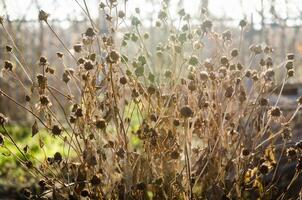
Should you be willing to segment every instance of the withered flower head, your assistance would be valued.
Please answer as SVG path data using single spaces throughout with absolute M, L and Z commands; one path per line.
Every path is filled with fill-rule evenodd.
M 12 71 L 12 70 L 14 66 L 13 66 L 12 62 L 8 61 L 7 59 L 4 63 L 4 68 L 7 70 Z
M 287 55 L 287 59 L 290 60 L 294 60 L 295 56 L 294 54 L 290 53 L 288 54 Z
M 285 66 L 287 70 L 293 69 L 294 65 L 292 60 L 291 60 L 287 61 L 287 62 Z
M 125 13 L 124 12 L 120 10 L 118 13 L 118 17 L 120 18 L 124 18 L 125 17 Z
M 40 10 L 39 13 L 38 17 L 40 21 L 45 21 L 46 22 L 49 16 L 49 14 L 42 10 Z

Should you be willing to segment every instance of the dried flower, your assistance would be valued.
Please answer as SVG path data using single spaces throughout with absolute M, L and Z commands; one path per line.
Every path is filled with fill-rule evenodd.
M 273 117 L 280 117 L 282 113 L 279 107 L 275 106 L 277 107 L 273 107 L 269 110 L 269 114 Z
M 10 53 L 12 52 L 12 46 L 6 45 L 6 51 Z
M 238 49 L 233 49 L 231 52 L 231 56 L 233 57 L 237 57 L 239 53 Z
M 242 20 L 239 22 L 239 26 L 242 28 L 244 28 L 247 24 L 246 20 L 242 19 L 244 20 Z
M 91 60 L 86 60 L 84 64 L 84 67 L 87 71 L 92 70 L 94 66 Z
M 93 28 L 90 27 L 86 30 L 85 35 L 85 36 L 90 37 L 94 37 L 96 34 Z
M 107 54 L 106 60 L 108 63 L 115 64 L 119 61 L 120 57 L 119 53 L 117 51 L 113 50 L 112 49 L 108 55 Z
M 260 173 L 264 175 L 268 173 L 269 172 L 269 168 L 267 164 L 261 164 L 259 167 L 259 169 Z
M 78 43 L 74 45 L 73 48 L 75 52 L 80 53 L 82 50 L 82 45 L 79 43 Z

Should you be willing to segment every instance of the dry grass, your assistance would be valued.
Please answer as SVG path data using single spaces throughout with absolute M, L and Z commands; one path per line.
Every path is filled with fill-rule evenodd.
M 299 178 L 302 169 L 301 142 L 291 146 L 291 124 L 301 105 L 302 99 L 298 100 L 296 112 L 287 118 L 278 106 L 278 100 L 273 105 L 269 99 L 274 90 L 283 86 L 288 79 L 294 75 L 294 55 L 288 54 L 284 63 L 274 64 L 271 58 L 272 50 L 269 46 L 252 45 L 250 49 L 250 63 L 241 63 L 240 58 L 246 21 L 242 20 L 239 25 L 242 34 L 236 47 L 231 32 L 216 33 L 204 10 L 202 25 L 194 27 L 190 22 L 190 16 L 182 10 L 179 13 L 183 26 L 179 28 L 170 25 L 164 5 L 158 16 L 155 29 L 169 31 L 169 37 L 156 46 L 156 54 L 151 54 L 147 44 L 149 34 L 141 32 L 141 23 L 138 15 L 131 18 L 131 26 L 126 26 L 129 30 L 119 42 L 113 35 L 118 32 L 120 23 L 126 24 L 124 12 L 116 9 L 116 1 L 112 0 L 99 6 L 107 13 L 108 35 L 100 35 L 86 7 L 81 7 L 91 21 L 91 26 L 82 37 L 82 41 L 74 46 L 75 53 L 71 52 L 48 22 L 49 15 L 41 10 L 38 18 L 45 23 L 61 43 L 66 55 L 58 52 L 57 57 L 61 64 L 54 68 L 43 55 L 39 60 L 40 74 L 33 74 L 29 67 L 24 65 L 24 58 L 15 56 L 15 52 L 21 55 L 9 32 L 5 32 L 12 43 L 6 47 L 13 60 L 3 63 L 3 78 L 11 77 L 24 88 L 26 104 L 22 104 L 4 91 L 0 90 L 2 97 L 31 114 L 35 120 L 32 127 L 33 137 L 39 137 L 39 128 L 45 129 L 57 139 L 65 142 L 64 155 L 58 152 L 39 162 L 18 146 L 5 128 L 8 119 L 1 114 L 0 123 L 4 130 L 1 137 L 1 143 L 4 149 L 6 142 L 15 144 L 18 154 L 12 151 L 20 162 L 36 180 L 40 188 L 38 192 L 32 194 L 29 189 L 24 189 L 24 194 L 27 198 L 38 199 L 44 198 L 55 199 L 80 199 L 80 196 L 92 199 L 253 199 L 287 199 L 288 192 Z M 280 186 L 282 159 L 294 165 L 293 172 L 285 186 Z M 216 46 L 208 59 L 203 59 L 202 53 L 207 47 L 202 42 L 204 38 Z M 287 72 L 282 83 L 275 83 L 274 74 L 285 68 Z M 64 63 L 65 56 L 70 56 L 76 64 L 74 68 L 67 68 Z M 139 145 L 133 145 L 130 141 L 133 136 L 139 138 Z M 138 129 L 130 128 L 136 119 L 139 123 Z M 27 80 L 19 79 L 21 73 L 26 74 Z M 5 31 L 5 21 L 1 18 L 0 23 Z M 129 43 L 133 52 L 127 54 Z M 51 84 L 59 82 L 60 88 Z M 256 66 L 250 66 L 256 61 Z

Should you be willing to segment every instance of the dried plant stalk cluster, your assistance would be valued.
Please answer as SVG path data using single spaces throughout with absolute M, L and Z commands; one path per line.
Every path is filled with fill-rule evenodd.
M 216 33 L 211 22 L 203 9 L 203 22 L 198 26 L 191 25 L 190 16 L 183 9 L 178 12 L 182 26 L 178 28 L 168 24 L 167 7 L 163 4 L 154 28 L 159 32 L 163 30 L 169 35 L 161 43 L 157 44 L 155 53 L 150 53 L 148 42 L 151 36 L 147 33 L 143 33 L 138 8 L 135 16 L 131 16 L 131 25 L 127 26 L 124 11 L 116 11 L 117 1 L 111 0 L 99 5 L 106 13 L 109 30 L 108 35 L 100 35 L 91 19 L 91 26 L 82 36 L 82 41 L 74 45 L 74 52 L 67 47 L 48 22 L 49 14 L 43 11 L 39 12 L 39 20 L 45 23 L 61 43 L 64 49 L 76 64 L 69 68 L 65 67 L 64 53 L 57 53 L 57 57 L 61 64 L 53 67 L 46 57 L 42 56 L 39 61 L 39 73 L 35 74 L 26 66 L 19 50 L 8 33 L 11 43 L 6 49 L 12 60 L 4 61 L 2 71 L 4 78 L 12 77 L 24 88 L 25 104 L 11 97 L 4 91 L 0 90 L 2 96 L 33 116 L 34 122 L 32 129 L 33 137 L 38 137 L 39 129 L 43 128 L 56 138 L 63 141 L 67 147 L 63 153 L 58 152 L 39 163 L 23 149 L 18 146 L 5 127 L 8 118 L 0 114 L 0 124 L 4 130 L 0 142 L 5 148 L 5 142 L 13 142 L 18 150 L 18 161 L 38 180 L 39 190 L 33 194 L 28 188 L 23 190 L 25 197 L 35 199 L 78 199 L 86 197 L 92 199 L 264 199 L 286 199 L 289 191 L 293 189 L 302 169 L 301 142 L 294 144 L 291 140 L 291 124 L 301 105 L 302 100 L 298 99 L 296 112 L 288 119 L 278 106 L 282 89 L 276 102 L 270 102 L 270 98 L 276 89 L 283 88 L 286 81 L 294 75 L 294 55 L 288 54 L 285 61 L 278 65 L 272 62 L 272 47 L 252 44 L 249 52 L 251 59 L 248 64 L 241 62 L 241 44 L 245 41 L 242 36 L 237 47 L 233 41 L 231 32 Z M 202 41 L 212 42 L 214 51 L 209 58 L 204 59 L 203 51 L 208 48 Z M 129 31 L 120 39 L 114 37 L 120 23 L 125 25 Z M 292 175 L 285 181 L 281 171 L 285 165 L 292 165 Z M 281 84 L 275 82 L 275 73 L 283 70 L 287 71 Z M 243 34 L 247 23 L 243 19 L 238 25 Z M 1 18 L 1 26 L 5 30 L 5 21 Z M 21 73 L 25 74 L 25 81 L 19 78 Z M 89 10 L 84 11 L 89 18 Z M 55 86 L 59 81 L 61 86 Z M 39 147 L 43 148 L 43 141 Z

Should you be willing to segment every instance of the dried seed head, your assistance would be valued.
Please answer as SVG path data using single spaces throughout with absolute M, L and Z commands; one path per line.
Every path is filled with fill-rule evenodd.
M 84 67 L 87 71 L 92 70 L 94 66 L 91 60 L 86 60 L 84 64 Z
M 287 76 L 289 77 L 293 77 L 295 75 L 295 71 L 292 69 L 291 69 L 287 71 Z
M 287 62 L 285 66 L 287 70 L 293 69 L 294 65 L 292 60 L 291 60 L 287 61 Z
M 9 54 L 10 53 L 12 52 L 12 47 L 10 45 L 6 45 L 6 50 Z
M 124 18 L 125 17 L 125 13 L 124 12 L 120 10 L 118 13 L 118 17 L 120 18 Z
M 90 27 L 86 30 L 85 35 L 85 36 L 90 37 L 94 37 L 96 34 L 93 28 Z
M 105 129 L 106 127 L 106 121 L 103 119 L 98 119 L 97 121 L 96 119 L 95 126 L 99 129 Z
M 295 59 L 295 55 L 291 53 L 287 54 L 287 59 L 290 60 L 294 60 Z
M 13 62 L 11 62 L 7 60 L 4 62 L 4 68 L 9 71 L 12 71 L 13 67 L 14 67 L 12 63 Z
M 247 149 L 245 147 L 242 151 L 242 155 L 244 156 L 248 156 L 250 153 L 251 152 Z
M 264 98 L 260 98 L 259 101 L 260 106 L 267 106 L 269 102 L 268 103 L 268 99 Z
M 173 159 L 178 159 L 180 157 L 180 153 L 176 150 L 175 150 L 171 152 L 170 157 Z
M 239 26 L 242 28 L 244 28 L 247 24 L 246 20 L 242 19 L 244 20 L 242 20 L 239 22 Z
M 80 194 L 81 194 L 82 197 L 89 197 L 89 195 L 90 195 L 88 190 L 87 189 L 83 189 L 85 190 L 82 190 Z
M 119 80 L 122 85 L 125 85 L 127 82 L 127 78 L 124 76 L 119 79 L 121 80 Z
M 220 61 L 221 61 L 222 66 L 223 65 L 227 65 L 229 62 L 226 56 L 222 56 Z
M 81 108 L 77 108 L 75 112 L 75 116 L 78 118 L 83 116 L 83 110 Z
M 111 51 L 109 51 L 111 52 L 107 55 L 106 60 L 108 63 L 115 64 L 119 61 L 120 57 L 119 53 L 117 51 L 113 50 Z
M 204 32 L 206 32 L 212 29 L 213 24 L 212 21 L 207 19 L 208 20 L 204 20 L 202 24 L 202 28 Z
M 40 98 L 40 103 L 44 106 L 48 106 L 50 103 L 49 98 L 47 96 L 43 95 L 41 95 Z
M 185 106 L 183 106 L 180 111 L 181 116 L 186 117 L 184 118 L 192 117 L 194 113 L 191 108 L 187 105 Z
M 287 156 L 292 160 L 294 160 L 296 158 L 297 154 L 297 150 L 295 148 L 291 147 L 287 149 L 286 152 Z
M 275 74 L 274 70 L 271 68 L 267 69 L 265 72 L 265 76 L 268 78 L 272 78 Z
M 52 130 L 53 135 L 58 136 L 61 134 L 62 130 L 58 125 L 55 125 L 53 126 L 51 132 Z
M 269 114 L 274 117 L 280 117 L 282 113 L 279 107 L 273 107 L 269 110 Z
M 79 43 L 75 44 L 73 47 L 75 52 L 80 53 L 82 50 L 82 45 Z
M 228 30 L 222 33 L 222 37 L 224 41 L 231 41 L 232 39 L 232 35 L 230 31 Z
M 41 66 L 42 64 L 42 66 L 47 64 L 47 58 L 43 56 L 41 56 L 39 60 L 40 64 Z
M 97 175 L 93 175 L 93 176 L 90 181 L 90 182 L 93 186 L 97 186 L 101 184 L 101 180 L 99 176 Z
M 200 74 L 200 79 L 203 81 L 207 81 L 209 79 L 209 75 L 208 72 L 204 71 L 201 71 Z
M 68 83 L 70 80 L 71 79 L 69 73 L 65 71 L 62 75 L 62 80 L 66 83 Z
M 233 49 L 231 52 L 231 56 L 233 57 L 237 57 L 239 53 L 238 49 Z
M 5 115 L 1 113 L 0 114 L 0 125 L 2 126 L 7 123 L 8 119 L 7 121 L 7 117 L 5 117 Z
M 261 164 L 259 167 L 259 169 L 260 173 L 264 175 L 268 173 L 269 172 L 269 168 L 267 164 Z
M 228 86 L 230 87 L 226 88 L 225 97 L 229 98 L 232 97 L 232 96 L 234 92 L 234 88 L 232 86 Z
M 47 77 L 43 76 L 42 74 L 38 74 L 37 77 L 38 84 L 40 88 L 45 88 L 47 83 Z
M 39 13 L 38 17 L 40 21 L 45 21 L 46 22 L 49 16 L 49 14 L 42 10 L 40 10 Z
M 79 58 L 77 62 L 79 63 L 77 64 L 84 64 L 85 60 L 85 59 L 81 57 L 82 58 Z
M 63 58 L 63 53 L 61 52 L 57 52 L 56 54 L 58 58 Z
M 54 161 L 58 163 L 60 163 L 63 159 L 61 153 L 57 152 L 54 154 Z
M 30 199 L 32 195 L 31 192 L 28 188 L 24 188 L 23 190 L 22 188 L 22 192 L 23 196 L 27 199 Z

